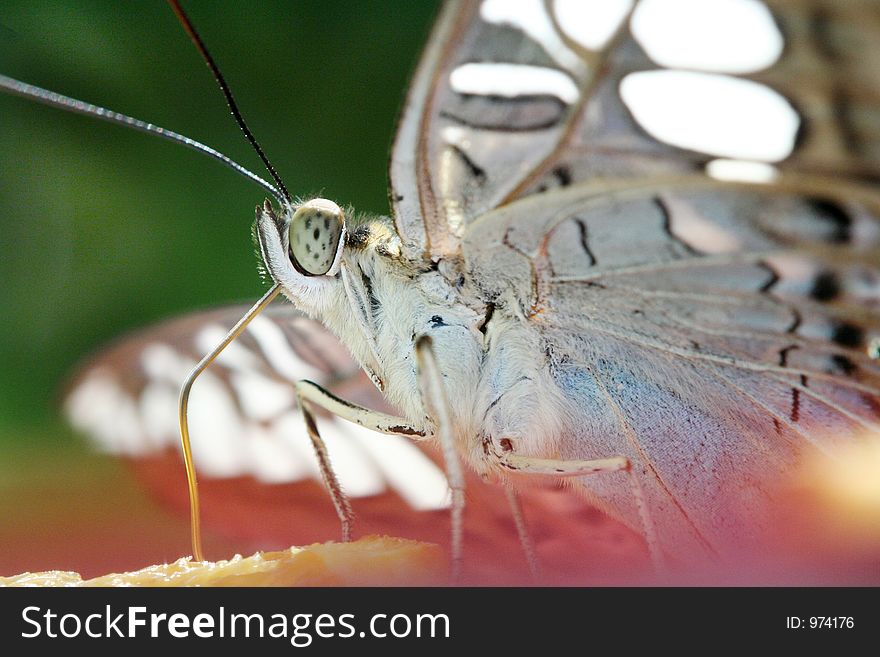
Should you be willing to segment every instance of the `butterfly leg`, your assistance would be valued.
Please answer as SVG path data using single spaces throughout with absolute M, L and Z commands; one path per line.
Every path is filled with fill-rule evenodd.
M 603 459 L 581 460 L 564 460 L 537 458 L 508 453 L 495 455 L 501 466 L 519 473 L 559 477 L 575 477 L 620 471 L 627 472 L 648 548 L 649 554 L 655 569 L 660 573 L 666 568 L 656 536 L 654 525 L 647 508 L 641 486 L 633 470 L 631 461 L 625 457 L 614 457 Z
M 424 440 L 427 436 L 425 431 L 414 427 L 404 419 L 366 408 L 342 399 L 312 381 L 302 379 L 295 384 L 296 393 L 300 402 L 307 402 L 319 407 L 333 415 L 380 433 L 405 436 L 415 440 Z
M 342 542 L 351 542 L 351 530 L 353 522 L 353 511 L 350 503 L 342 488 L 334 471 L 324 442 L 319 433 L 316 422 L 308 401 L 299 395 L 299 405 L 303 414 L 308 434 L 313 446 L 319 464 L 319 468 L 341 523 L 342 535 Z
M 418 367 L 418 381 L 425 409 L 435 421 L 435 431 L 440 443 L 452 496 L 451 519 L 452 578 L 454 582 L 460 577 L 462 561 L 464 496 L 464 475 L 455 444 L 455 438 L 453 430 L 453 417 L 431 338 L 423 334 L 415 343 L 415 350 Z
M 349 501 L 343 490 L 333 469 L 324 442 L 320 436 L 312 409 L 313 405 L 341 418 L 377 432 L 389 434 L 401 435 L 417 440 L 426 438 L 425 432 L 412 426 L 401 418 L 365 408 L 339 398 L 316 383 L 306 380 L 300 380 L 295 385 L 296 394 L 305 419 L 308 434 L 315 450 L 322 476 L 330 494 L 341 523 L 343 540 L 347 542 L 351 539 L 351 529 L 353 522 L 353 512 Z
M 403 435 L 417 440 L 425 438 L 425 432 L 410 426 L 404 419 L 365 408 L 339 398 L 317 384 L 307 380 L 300 380 L 295 385 L 296 394 L 305 419 L 308 434 L 315 450 L 324 482 L 330 494 L 342 526 L 343 541 L 347 542 L 351 540 L 351 529 L 353 522 L 353 512 L 348 498 L 345 494 L 332 467 L 325 444 L 320 436 L 311 406 L 317 406 L 334 415 L 380 433 Z
M 521 503 L 514 487 L 509 484 L 505 484 L 504 487 L 507 498 L 515 524 L 519 540 L 525 556 L 532 579 L 537 582 L 541 577 L 541 572 L 540 565 L 534 545 L 526 525 Z
M 416 350 L 419 367 L 419 380 L 426 408 L 437 421 L 437 431 L 446 464 L 446 472 L 452 495 L 451 515 L 452 533 L 451 547 L 453 566 L 453 580 L 460 574 L 462 549 L 464 496 L 464 475 L 455 450 L 449 405 L 442 384 L 442 379 L 429 339 L 425 337 L 417 341 Z M 313 415 L 305 409 L 310 405 L 319 407 L 334 415 L 380 433 L 402 435 L 414 440 L 423 440 L 431 435 L 401 418 L 365 408 L 339 398 L 317 384 L 307 380 L 300 380 L 295 386 L 297 395 L 304 410 L 311 419 L 310 426 L 314 427 Z M 337 482 L 335 492 L 331 487 L 331 496 L 346 499 Z M 336 482 L 335 475 L 324 480 Z M 320 458 L 322 448 L 315 444 Z M 345 527 L 344 513 L 339 513 Z M 311 438 L 313 429 L 309 428 Z M 343 507 L 337 506 L 337 512 Z

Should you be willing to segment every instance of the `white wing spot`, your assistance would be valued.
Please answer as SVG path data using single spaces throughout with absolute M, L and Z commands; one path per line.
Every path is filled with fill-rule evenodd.
M 148 377 L 156 381 L 169 383 L 175 386 L 180 386 L 195 365 L 193 361 L 181 355 L 173 348 L 165 344 L 154 343 L 146 346 L 140 354 L 141 365 Z
M 257 316 L 252 320 L 247 329 L 248 333 L 256 340 L 266 359 L 274 370 L 287 380 L 294 381 L 305 378 L 319 382 L 323 381 L 326 377 L 321 371 L 306 362 L 296 354 L 282 330 L 268 318 Z
M 451 502 L 451 494 L 445 475 L 441 469 L 414 445 L 406 439 L 398 436 L 378 434 L 358 425 L 348 424 L 346 428 L 350 436 L 367 452 L 371 455 L 392 488 L 415 510 L 433 510 L 449 508 Z
M 149 447 L 143 437 L 143 431 L 135 402 L 110 374 L 95 372 L 81 383 L 66 400 L 65 405 L 68 416 L 74 427 L 92 436 L 100 449 L 115 454 L 139 455 L 149 451 Z
M 386 488 L 384 480 L 376 465 L 360 447 L 352 441 L 346 431 L 340 427 L 341 422 L 318 417 L 319 432 L 326 445 L 331 462 L 340 484 L 346 494 L 354 498 L 375 495 L 383 492 Z M 291 412 L 284 415 L 274 426 L 275 435 L 280 437 L 298 456 L 298 462 L 303 476 L 308 475 L 318 481 L 322 481 L 318 464 L 312 444 L 308 437 L 302 416 L 298 413 Z
M 762 162 L 747 161 L 743 160 L 717 159 L 706 164 L 706 173 L 717 180 L 762 183 L 771 183 L 778 179 L 779 171 L 775 166 Z
M 540 45 L 548 55 L 563 67 L 576 74 L 582 74 L 585 68 L 583 60 L 566 45 L 555 29 L 542 0 L 484 0 L 480 8 L 480 16 L 486 22 L 498 25 L 513 27 L 520 30 Z
M 545 67 L 503 63 L 467 63 L 456 68 L 450 74 L 450 82 L 452 89 L 458 93 L 488 96 L 498 96 L 510 98 L 547 95 L 556 97 L 566 104 L 571 104 L 577 101 L 579 93 L 574 81 L 562 71 Z
M 266 483 L 286 483 L 301 480 L 310 474 L 303 464 L 298 462 L 301 458 L 300 454 L 279 438 L 276 431 L 252 423 L 247 429 L 248 443 L 248 456 L 250 468 L 250 474 L 259 481 Z M 300 420 L 300 429 L 304 431 L 304 424 Z
M 239 342 L 233 341 L 217 357 L 216 362 L 235 370 L 251 370 L 259 367 L 259 359 Z M 209 353 L 219 345 L 229 331 L 218 324 L 211 324 L 202 328 L 197 334 L 195 340 L 195 345 L 198 352 L 205 354 Z
M 462 149 L 466 151 L 470 148 L 471 143 L 468 137 L 469 132 L 458 126 L 450 125 L 452 126 L 445 126 L 442 130 L 442 135 L 444 142 Z
M 661 66 L 727 73 L 751 73 L 767 68 L 776 62 L 783 52 L 784 40 L 770 12 L 764 4 L 756 0 L 642 0 L 634 11 L 631 23 L 632 34 L 651 59 Z
M 272 426 L 273 433 L 277 440 L 286 446 L 292 457 L 288 467 L 287 477 L 289 481 L 311 478 L 320 481 L 321 477 L 314 451 L 306 432 L 303 415 L 297 410 L 286 413 L 277 421 Z
M 583 0 L 555 0 L 553 7 L 558 23 L 567 36 L 581 46 L 589 50 L 598 51 L 604 48 L 615 34 L 633 6 L 633 0 L 605 0 L 590 2 Z
M 620 85 L 621 97 L 639 124 L 655 138 L 672 145 L 721 157 L 764 162 L 777 162 L 790 155 L 794 147 L 800 120 L 792 105 L 777 92 L 759 83 L 721 75 L 683 71 L 641 71 L 625 76 Z
M 137 406 L 133 398 L 122 392 L 117 399 L 112 423 L 104 427 L 107 437 L 113 435 L 115 440 L 119 441 L 120 452 L 126 454 L 138 454 L 148 450 Z
M 351 439 L 350 426 L 347 422 L 335 420 L 331 422 L 319 422 L 320 433 L 326 445 L 333 466 L 343 490 L 353 497 L 363 497 L 380 494 L 386 489 L 385 481 L 378 467 L 356 442 Z
M 216 477 L 232 477 L 247 473 L 248 451 L 247 441 L 243 439 L 245 435 L 245 428 L 229 391 L 219 379 L 206 370 L 192 388 L 189 405 L 189 419 L 193 458 L 197 468 L 206 475 Z
M 111 408 L 119 393 L 118 384 L 108 375 L 95 372 L 77 385 L 65 401 L 65 411 L 71 423 L 77 430 L 91 434 L 101 448 L 112 452 L 114 447 L 112 439 L 107 442 L 103 433 L 97 430 L 104 422 L 103 417 Z
M 295 394 L 291 384 L 283 384 L 252 371 L 243 371 L 230 374 L 230 383 L 235 391 L 243 412 L 251 419 L 259 421 L 267 421 L 278 416 L 293 406 L 295 399 Z
M 152 382 L 147 385 L 141 394 L 140 403 L 140 410 L 143 421 L 145 433 L 150 451 L 157 450 L 167 445 L 175 445 L 179 439 L 178 433 L 179 429 L 177 409 L 179 389 L 164 383 Z

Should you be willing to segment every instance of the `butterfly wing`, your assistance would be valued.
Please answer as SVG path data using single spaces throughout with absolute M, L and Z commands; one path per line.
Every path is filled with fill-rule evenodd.
M 320 482 L 320 474 L 291 383 L 305 377 L 351 400 L 373 408 L 387 409 L 385 402 L 343 347 L 321 324 L 284 305 L 274 305 L 252 321 L 241 337 L 228 347 L 194 385 L 190 405 L 193 457 L 201 474 L 212 478 L 252 477 L 264 483 L 288 483 L 312 479 Z M 65 399 L 65 409 L 73 424 L 109 453 L 137 457 L 179 448 L 177 401 L 182 382 L 204 353 L 209 352 L 247 309 L 233 306 L 174 319 L 104 351 L 78 375 Z M 416 509 L 446 508 L 446 482 L 442 472 L 409 441 L 392 436 L 377 436 L 356 426 L 327 415 L 321 418 L 321 430 L 344 488 L 355 498 L 380 494 L 390 488 Z M 398 467 L 401 460 L 410 466 Z
M 226 349 L 194 385 L 189 406 L 192 450 L 199 477 L 203 523 L 208 530 L 247 543 L 246 550 L 339 539 L 339 523 L 323 484 L 304 421 L 296 403 L 292 382 L 307 377 L 343 397 L 372 408 L 387 409 L 382 397 L 338 340 L 319 324 L 287 305 L 275 304 L 254 319 L 242 335 Z M 181 453 L 176 402 L 184 379 L 201 357 L 212 349 L 247 309 L 231 306 L 172 319 L 104 350 L 77 375 L 65 397 L 64 407 L 70 422 L 104 451 L 128 458 L 139 478 L 159 500 L 185 515 L 188 503 Z M 401 437 L 376 434 L 323 413 L 317 419 L 341 484 L 359 512 L 358 532 L 415 535 L 447 506 L 448 486 L 436 456 Z
M 485 10 L 501 3 L 450 2 L 445 5 L 411 87 L 392 154 L 391 167 L 392 201 L 397 228 L 407 245 L 436 259 L 453 255 L 468 223 L 485 211 L 500 204 L 551 153 L 566 133 L 579 84 L 586 84 L 587 76 L 583 61 L 554 36 L 554 46 L 567 54 L 562 64 L 521 30 L 501 22 L 487 22 Z M 519 72 L 518 68 L 531 71 L 539 83 L 542 74 L 549 78 L 547 90 L 538 85 L 525 90 L 520 96 L 498 96 Z M 548 15 L 537 3 L 507 3 L 512 10 L 533 8 L 549 34 L 555 34 Z M 496 67 L 504 78 L 500 87 L 481 89 L 477 86 L 490 80 Z
M 318 323 L 285 304 L 275 304 L 254 319 L 242 335 L 226 349 L 194 385 L 190 405 L 191 433 L 205 528 L 228 538 L 247 542 L 246 551 L 338 539 L 339 526 L 293 396 L 291 381 L 307 377 L 341 396 L 370 408 L 389 411 L 384 399 L 334 336 Z M 75 376 L 64 397 L 67 417 L 102 450 L 126 457 L 155 497 L 185 515 L 188 502 L 179 446 L 177 399 L 182 381 L 196 361 L 209 351 L 246 310 L 245 306 L 231 306 L 175 318 L 124 339 L 102 351 Z M 377 434 L 322 413 L 317 420 L 343 488 L 353 497 L 357 534 L 389 534 L 444 544 L 448 543 L 448 488 L 438 453 L 401 437 Z M 605 572 L 633 572 L 646 565 L 640 539 L 618 524 L 602 517 L 563 489 L 544 488 L 523 491 L 527 518 L 535 536 L 544 539 L 541 554 L 548 577 L 594 581 Z M 507 583 L 527 581 L 527 570 L 503 491 L 468 473 L 467 574 L 470 582 Z M 586 567 L 578 557 L 588 550 L 594 557 Z
M 614 190 L 605 185 L 575 187 L 548 198 L 531 198 L 491 213 L 468 234 L 464 252 L 473 277 L 499 310 L 515 307 L 542 341 L 548 376 L 559 387 L 576 422 L 559 449 L 570 460 L 625 454 L 637 465 L 663 545 L 674 551 L 741 547 L 766 529 L 774 499 L 797 466 L 816 453 L 834 455 L 837 449 L 880 429 L 880 366 L 870 345 L 880 334 L 880 270 L 877 266 L 877 200 L 862 189 L 863 207 L 853 189 L 846 193 L 852 211 L 876 237 L 861 250 L 833 244 L 837 217 L 802 194 L 697 180 L 690 183 L 628 184 Z M 600 505 L 638 527 L 638 515 L 623 474 L 584 479 L 583 483 Z
M 877 2 L 702 2 L 647 0 L 638 3 L 484 2 L 445 10 L 415 80 L 391 162 L 397 225 L 407 241 L 438 259 L 464 257 L 467 273 L 486 299 L 529 321 L 544 342 L 549 376 L 564 392 L 582 428 L 564 441 L 563 457 L 581 459 L 627 454 L 639 470 L 664 548 L 713 551 L 753 541 L 766 527 L 775 484 L 813 452 L 833 453 L 836 447 L 880 426 L 880 379 L 876 357 L 880 288 L 880 197 L 874 184 L 880 165 L 880 81 L 872 54 L 880 51 L 880 9 Z M 638 527 L 638 516 L 623 474 L 582 481 L 597 504 Z M 600 19 L 600 4 L 619 7 Z
M 880 166 L 880 125 L 877 102 L 880 81 L 872 54 L 880 48 L 880 10 L 873 0 L 851 2 L 782 0 L 703 3 L 689 0 L 659 0 L 596 2 L 484 0 L 478 3 L 447 2 L 421 61 L 404 110 L 391 161 L 392 202 L 397 229 L 410 247 L 435 259 L 456 257 L 468 225 L 488 210 L 519 198 L 602 177 L 632 177 L 710 172 L 718 176 L 772 177 L 777 171 L 825 173 L 874 180 Z

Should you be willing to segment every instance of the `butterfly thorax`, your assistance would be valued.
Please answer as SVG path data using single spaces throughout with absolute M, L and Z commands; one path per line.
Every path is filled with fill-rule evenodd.
M 341 259 L 339 293 L 334 304 L 325 309 L 321 319 L 349 348 L 390 402 L 412 423 L 422 427 L 427 420 L 419 391 L 415 347 L 418 337 L 429 334 L 433 342 L 459 432 L 472 435 L 476 433 L 474 402 L 484 360 L 485 334 L 481 331 L 487 310 L 469 298 L 460 278 L 448 279 L 449 273 L 427 261 L 409 259 L 403 255 L 399 239 L 387 219 L 373 219 L 352 230 Z
M 265 267 L 296 307 L 321 321 L 339 337 L 389 401 L 414 426 L 431 429 L 432 421 L 423 408 L 418 382 L 415 343 L 423 335 L 431 336 L 454 417 L 455 428 L 464 443 L 477 441 L 479 423 L 485 411 L 480 405 L 486 395 L 480 394 L 486 360 L 487 318 L 493 311 L 468 288 L 465 278 L 448 266 L 406 256 L 390 218 L 366 218 L 348 215 L 336 262 L 324 276 L 305 276 L 291 259 L 289 233 L 294 210 L 290 208 L 281 216 L 264 205 L 257 208 L 257 235 Z
M 430 335 L 453 416 L 457 444 L 468 461 L 484 476 L 499 473 L 497 456 L 505 450 L 552 457 L 565 417 L 563 397 L 547 371 L 545 347 L 540 335 L 521 317 L 518 304 L 501 297 L 489 302 L 457 262 L 410 260 L 401 253 L 400 240 L 387 219 L 379 219 L 362 224 L 351 231 L 340 268 L 343 293 L 337 297 L 337 304 L 326 309 L 321 319 L 344 341 L 367 372 L 374 375 L 387 398 L 413 424 L 434 428 L 423 407 L 416 369 L 415 344 L 420 335 Z

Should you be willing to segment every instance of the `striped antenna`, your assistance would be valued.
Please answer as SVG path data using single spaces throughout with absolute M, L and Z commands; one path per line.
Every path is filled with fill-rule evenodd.
M 0 74 L 0 90 L 36 101 L 46 105 L 89 116 L 151 134 L 183 145 L 204 154 L 221 163 L 257 184 L 270 194 L 282 205 L 289 200 L 284 189 L 284 195 L 271 184 L 225 155 L 202 143 L 175 132 L 145 121 L 138 119 L 89 103 L 79 100 Z
M 243 133 L 262 161 L 286 200 L 288 205 L 292 203 L 291 197 L 285 185 L 246 123 L 235 101 L 232 93 L 222 73 L 190 20 L 177 0 L 168 0 L 169 4 L 183 27 L 196 47 L 213 75 L 221 91 L 233 116 Z

